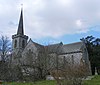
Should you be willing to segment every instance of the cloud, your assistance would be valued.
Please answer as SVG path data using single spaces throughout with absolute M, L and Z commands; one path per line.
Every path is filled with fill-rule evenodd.
M 5 1 L 7 0 L 3 0 L 1 1 L 0 2 L 0 27 L 1 25 L 0 31 L 10 36 L 16 33 L 18 23 L 20 12 L 20 4 L 23 3 L 24 7 L 24 21 L 25 33 L 34 39 L 39 38 L 48 37 L 57 38 L 67 34 L 72 34 L 85 33 L 91 30 L 91 28 L 91 27 L 95 27 L 95 26 L 99 25 L 100 19 L 100 4 L 99 6 L 100 0 L 63 0 L 13 0 Z M 96 31 L 97 30 L 100 30 L 96 27 Z M 94 29 L 92 28 L 94 31 L 95 29 Z

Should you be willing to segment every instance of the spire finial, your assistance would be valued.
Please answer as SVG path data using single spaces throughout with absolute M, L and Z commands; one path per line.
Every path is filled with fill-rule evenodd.
M 23 4 L 21 4 L 21 10 L 23 10 Z

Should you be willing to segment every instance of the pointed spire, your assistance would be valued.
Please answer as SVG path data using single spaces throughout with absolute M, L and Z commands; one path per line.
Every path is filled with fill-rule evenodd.
M 18 28 L 17 35 L 20 34 L 20 35 L 24 35 L 23 22 L 23 8 L 21 6 L 21 13 L 19 23 Z

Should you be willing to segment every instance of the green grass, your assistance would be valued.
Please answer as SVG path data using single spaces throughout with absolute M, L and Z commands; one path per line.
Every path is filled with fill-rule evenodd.
M 48 80 L 43 80 L 45 81 L 40 81 L 33 83 L 35 82 L 26 82 L 24 83 L 20 82 L 16 82 L 6 83 L 3 85 L 56 85 L 56 82 L 51 80 L 52 81 Z
M 100 75 L 98 76 L 96 76 L 91 80 L 84 81 L 84 85 L 100 85 Z
M 53 80 L 49 81 L 51 80 L 45 80 L 43 81 L 38 81 L 34 83 L 35 82 L 26 82 L 24 83 L 20 82 L 16 82 L 6 83 L 2 85 L 56 85 L 56 81 L 51 81 Z M 91 80 L 84 81 L 84 85 L 100 85 L 100 76 L 96 76 Z

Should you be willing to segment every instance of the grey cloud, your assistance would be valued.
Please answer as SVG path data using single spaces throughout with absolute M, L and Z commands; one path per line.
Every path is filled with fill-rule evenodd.
M 68 34 L 78 33 L 87 32 L 92 29 L 89 27 L 97 25 L 100 20 L 100 14 L 99 16 L 100 10 L 100 0 L 64 0 L 66 1 L 70 1 L 70 3 L 63 6 L 63 4 L 58 3 L 58 0 L 8 0 L 10 1 L 2 0 L 4 1 L 0 1 L 0 20 L 0 26 L 1 26 L 0 31 L 5 31 L 2 29 L 1 28 L 5 28 L 6 30 L 6 31 L 10 29 L 12 31 L 8 31 L 10 32 L 10 35 L 16 33 L 17 26 L 16 25 L 18 22 L 20 11 L 20 7 L 18 7 L 22 2 L 24 5 L 24 20 L 25 30 L 26 34 L 33 38 L 51 37 L 55 38 Z M 82 25 L 78 26 L 76 22 L 78 21 L 76 20 L 80 20 L 80 21 Z M 11 25 L 15 25 L 13 27 L 13 29 Z M 11 21 L 13 22 L 10 22 Z M 9 22 L 11 23 L 8 23 Z

